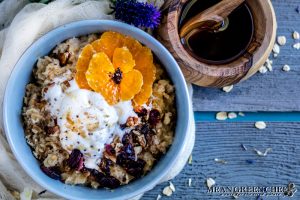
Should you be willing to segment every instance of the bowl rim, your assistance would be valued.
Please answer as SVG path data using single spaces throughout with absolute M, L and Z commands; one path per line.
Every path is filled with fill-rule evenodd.
M 3 114 L 2 112 L 4 130 L 11 149 L 18 162 L 30 177 L 41 186 L 55 194 L 68 199 L 80 199 L 82 198 L 77 198 L 60 190 L 55 189 L 52 185 L 48 185 L 50 177 L 47 180 L 39 175 L 35 175 L 35 171 L 31 170 L 29 165 L 23 162 L 23 153 L 19 151 L 17 146 L 14 143 L 14 138 L 10 129 L 12 128 L 8 119 L 10 115 L 9 112 L 8 107 L 10 99 L 10 92 L 13 88 L 13 84 L 17 79 L 17 75 L 22 72 L 22 67 L 19 63 L 22 61 L 27 59 L 32 50 L 42 45 L 45 38 L 50 37 L 68 29 L 84 27 L 85 26 L 99 26 L 104 25 L 124 32 L 134 33 L 133 37 L 141 42 L 141 39 L 148 42 L 160 52 L 170 62 L 170 66 L 173 66 L 172 70 L 175 70 L 176 76 L 180 83 L 180 89 L 184 96 L 179 98 L 176 93 L 177 106 L 180 105 L 181 109 L 187 111 L 184 115 L 186 117 L 180 124 L 182 130 L 184 135 L 188 130 L 191 118 L 190 112 L 192 112 L 189 108 L 190 98 L 184 77 L 176 61 L 166 48 L 152 36 L 142 30 L 127 24 L 113 20 L 81 20 L 62 25 L 48 32 L 31 44 L 23 53 L 15 65 L 10 75 L 6 85 L 3 101 Z M 134 191 L 120 197 L 108 198 L 111 199 L 127 199 L 141 194 L 153 188 L 169 171 L 175 163 L 179 155 L 184 151 L 183 144 L 187 141 L 187 137 L 183 136 L 175 148 L 173 144 L 176 139 L 177 131 L 177 125 L 176 128 L 173 142 L 165 155 L 169 155 L 171 150 L 173 154 L 172 159 L 164 165 L 163 170 L 155 174 L 155 177 L 151 178 L 145 185 L 141 185 Z M 166 158 L 162 157 L 158 163 L 162 162 Z M 178 125 L 178 117 L 179 113 L 177 107 L 177 123 Z M 148 174 L 138 180 L 146 178 L 153 169 Z M 166 68 L 168 75 L 171 68 Z M 131 185 L 131 183 L 121 187 Z M 70 38 L 69 36 L 62 41 Z M 173 82 L 175 80 L 171 77 L 170 77 Z M 180 99 L 180 104 L 178 103 L 178 99 Z M 112 191 L 104 189 L 108 192 Z M 26 143 L 23 145 L 27 145 L 30 146 Z M 29 66 L 32 68 L 35 66 Z M 80 187 L 79 185 L 74 187 Z M 150 47 L 152 51 L 154 50 Z

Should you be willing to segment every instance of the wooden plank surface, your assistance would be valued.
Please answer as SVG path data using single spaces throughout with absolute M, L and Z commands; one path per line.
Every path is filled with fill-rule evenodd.
M 234 199 L 231 197 L 223 197 L 216 194 L 212 195 L 207 193 L 207 189 L 205 183 L 206 178 L 211 177 L 216 181 L 216 186 L 284 186 L 291 182 L 295 183 L 298 187 L 298 192 L 296 192 L 293 199 L 300 199 L 300 123 L 267 123 L 267 128 L 263 130 L 254 129 L 254 123 L 231 123 L 221 122 L 217 123 L 203 122 L 197 122 L 196 127 L 197 132 L 192 165 L 187 165 L 180 175 L 172 181 L 176 188 L 176 192 L 170 197 L 163 196 L 163 199 L 199 199 L 203 200 L 228 199 Z M 156 187 L 151 191 L 147 192 L 142 199 L 146 200 L 155 199 L 157 196 L 168 183 L 164 183 Z M 263 152 L 267 148 L 273 148 L 266 157 L 260 157 L 253 151 L 254 147 Z M 214 161 L 215 158 L 227 160 L 228 164 L 221 164 Z M 239 199 L 255 200 L 255 197 L 240 197 Z M 188 179 L 192 177 L 192 186 L 188 188 Z M 265 200 L 282 199 L 277 197 L 262 198 Z M 249 149 L 245 152 L 241 147 L 242 143 Z M 254 160 L 253 164 L 246 163 L 246 160 Z
M 234 88 L 230 93 L 226 93 L 218 89 L 211 89 L 198 87 L 194 86 L 194 95 L 193 102 L 195 111 L 300 111 L 300 50 L 296 50 L 292 46 L 295 42 L 291 35 L 294 30 L 300 32 L 300 13 L 295 12 L 298 5 L 300 7 L 300 0 L 272 0 L 273 5 L 277 16 L 278 26 L 278 35 L 284 35 L 287 39 L 287 44 L 281 48 L 281 52 L 277 58 L 271 58 L 274 62 L 273 66 L 274 70 L 265 74 L 258 73 L 248 80 L 237 85 Z M 282 67 L 286 64 L 290 65 L 292 71 L 288 72 L 283 72 Z

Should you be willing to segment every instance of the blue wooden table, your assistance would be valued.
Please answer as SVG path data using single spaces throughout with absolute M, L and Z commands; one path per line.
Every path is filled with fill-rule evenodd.
M 272 58 L 274 71 L 263 74 L 257 74 L 249 80 L 235 86 L 231 93 L 225 93 L 218 89 L 211 89 L 194 87 L 194 105 L 196 124 L 196 141 L 193 153 L 193 160 L 191 164 L 187 164 L 182 173 L 173 180 L 176 190 L 171 197 L 167 197 L 161 194 L 164 187 L 169 183 L 160 184 L 151 191 L 147 192 L 142 199 L 148 200 L 157 198 L 158 194 L 162 195 L 162 199 L 233 199 L 232 195 L 225 197 L 215 193 L 207 193 L 206 178 L 213 178 L 216 182 L 216 186 L 255 186 L 262 187 L 285 186 L 289 183 L 295 183 L 298 190 L 291 199 L 300 199 L 300 80 L 300 51 L 292 48 L 295 42 L 291 36 L 294 30 L 300 32 L 300 14 L 297 8 L 300 4 L 300 0 L 272 0 L 276 13 L 278 24 L 278 35 L 285 35 L 288 43 L 282 48 L 278 58 Z M 246 116 L 222 122 L 215 120 L 216 111 L 244 111 Z M 253 124 L 257 121 L 264 121 L 268 124 L 265 130 L 257 130 Z M 238 199 L 285 199 L 288 197 L 262 197 L 246 196 Z M 268 148 L 273 148 L 266 156 L 258 156 L 254 149 L 264 151 Z M 283 73 L 282 68 L 284 64 L 290 64 L 292 71 Z M 225 160 L 226 164 L 215 162 L 215 158 Z M 190 178 L 192 182 L 191 186 L 188 185 Z

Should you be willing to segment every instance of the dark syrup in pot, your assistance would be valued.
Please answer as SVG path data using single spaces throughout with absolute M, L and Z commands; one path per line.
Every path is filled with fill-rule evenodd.
M 196 32 L 189 37 L 188 42 L 188 46 L 184 39 L 181 40 L 186 50 L 194 57 L 200 61 L 210 64 L 225 64 L 233 61 L 238 58 L 245 53 L 247 49 L 253 38 L 254 28 L 252 15 L 250 10 L 246 3 L 244 3 L 233 11 L 228 17 L 228 21 L 223 23 L 226 24 L 227 22 L 227 27 L 224 31 L 214 30 L 207 28 L 201 29 L 201 31 Z M 183 25 L 185 22 L 194 16 L 221 1 L 219 0 L 196 0 L 191 1 L 192 5 L 187 4 L 183 10 L 179 26 Z

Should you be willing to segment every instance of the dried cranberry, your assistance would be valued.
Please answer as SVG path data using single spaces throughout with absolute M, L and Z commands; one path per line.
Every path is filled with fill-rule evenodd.
M 116 151 L 115 150 L 110 144 L 106 144 L 105 146 L 106 152 L 110 155 L 115 155 Z
M 124 124 L 120 124 L 121 131 L 122 130 L 124 130 L 127 126 L 125 122 Z
M 83 154 L 79 151 L 81 150 L 75 149 L 71 152 L 71 153 L 67 161 L 68 164 L 70 168 L 78 170 L 81 170 L 83 167 Z
M 122 136 L 122 141 L 123 145 L 130 144 L 134 143 L 133 142 L 132 134 L 130 133 L 125 133 L 123 137 Z
M 112 176 L 106 176 L 102 178 L 101 179 L 99 182 L 99 183 L 102 187 L 106 187 L 111 189 L 118 188 L 116 187 L 120 186 L 120 181 L 114 177 Z
M 100 181 L 105 175 L 101 172 L 97 170 L 93 169 L 86 168 L 90 171 L 90 172 L 92 176 L 96 179 L 97 182 L 101 182 Z
M 146 108 L 142 108 L 141 110 L 137 112 L 137 113 L 139 117 L 143 117 L 147 115 L 148 112 Z
M 151 126 L 155 126 L 160 120 L 160 112 L 158 110 L 154 109 L 150 111 L 149 117 L 148 121 Z
M 57 180 L 61 180 L 61 173 L 58 167 L 46 167 L 43 165 L 40 166 L 40 167 L 43 172 L 48 176 L 53 179 Z
M 88 169 L 91 173 L 91 174 L 99 184 L 103 187 L 111 188 L 112 189 L 117 187 L 120 186 L 120 181 L 112 176 L 106 176 L 101 172 L 98 171 L 94 169 Z
M 130 162 L 130 166 L 126 169 L 127 173 L 135 177 L 136 178 L 138 178 L 142 176 L 144 172 L 144 170 L 143 170 L 146 163 L 144 160 L 140 159 L 136 160 L 138 161 L 132 161 Z
M 75 169 L 79 171 L 83 169 L 84 165 L 84 159 L 85 158 L 81 157 L 77 167 L 77 168 Z
M 123 149 L 128 156 L 136 154 L 135 153 L 133 147 L 131 144 L 128 144 L 124 146 Z
M 135 159 L 136 159 L 134 149 L 132 145 L 131 144 L 127 144 L 123 146 L 121 153 L 118 154 L 117 159 L 117 164 L 121 166 L 131 175 L 137 178 L 143 175 L 143 170 L 145 165 L 145 161 L 141 159 L 138 159 L 136 162 Z
M 141 133 L 145 135 L 145 134 L 149 133 L 150 129 L 149 124 L 143 124 L 140 129 Z
M 127 167 L 131 166 L 131 161 L 134 161 L 135 159 L 135 155 L 133 154 L 127 154 L 127 153 L 123 151 L 124 152 L 122 152 L 117 156 L 117 160 L 116 163 L 121 166 L 125 168 L 129 168 Z

